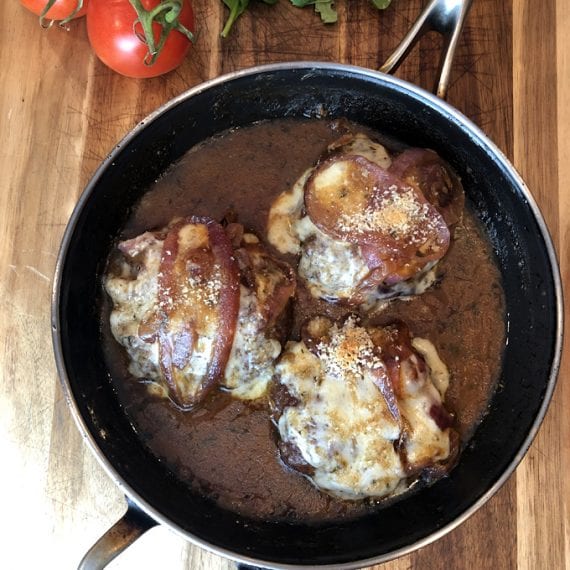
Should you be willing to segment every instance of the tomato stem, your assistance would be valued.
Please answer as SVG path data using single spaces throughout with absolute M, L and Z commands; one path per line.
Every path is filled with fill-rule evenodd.
M 40 12 L 39 21 L 40 25 L 44 28 L 49 28 L 53 25 L 55 20 L 51 20 L 46 25 L 46 16 L 49 11 L 53 6 L 57 0 L 48 0 L 41 13 Z M 83 7 L 83 0 L 77 0 L 76 6 L 74 10 L 65 18 L 59 22 L 60 27 L 65 27 L 76 15 Z
M 182 2 L 178 0 L 161 1 L 156 7 L 151 10 L 146 10 L 142 4 L 141 0 L 129 0 L 137 15 L 137 19 L 133 24 L 133 29 L 139 22 L 142 28 L 144 38 L 141 38 L 146 44 L 149 49 L 144 61 L 145 65 L 152 65 L 158 57 L 168 37 L 172 30 L 176 30 L 186 36 L 189 41 L 194 41 L 194 34 L 179 22 L 179 16 L 182 9 Z M 155 41 L 155 36 L 153 30 L 153 23 L 158 23 L 161 27 L 160 35 L 157 44 Z

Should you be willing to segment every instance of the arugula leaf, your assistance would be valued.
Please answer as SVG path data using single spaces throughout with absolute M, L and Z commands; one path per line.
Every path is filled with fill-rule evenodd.
M 300 8 L 313 5 L 315 12 L 319 14 L 321 19 L 325 23 L 335 23 L 338 19 L 338 14 L 335 8 L 335 0 L 290 0 L 293 5 Z M 249 6 L 250 0 L 222 0 L 225 5 L 229 8 L 230 12 L 221 35 L 226 39 L 234 23 Z M 370 0 L 375 7 L 380 10 L 386 9 L 390 4 L 392 0 Z M 279 0 L 257 0 L 269 5 L 275 5 Z
M 334 0 L 291 0 L 292 4 L 298 7 L 305 7 L 309 5 L 315 5 L 315 12 L 319 13 L 322 21 L 325 23 L 335 23 L 339 17 L 334 7 Z
M 334 7 L 334 1 L 329 1 L 324 0 L 322 1 L 315 1 L 315 12 L 319 13 L 322 21 L 325 23 L 334 23 L 338 20 L 338 15 Z
M 382 10 L 388 8 L 391 2 L 391 0 L 371 0 L 373 4 L 377 9 Z
M 232 27 L 235 22 L 243 13 L 248 7 L 250 0 L 222 0 L 225 5 L 230 9 L 230 13 L 221 34 L 223 38 L 227 37 Z M 260 0 L 266 4 L 273 5 L 279 0 Z
M 334 0 L 290 0 L 293 5 L 299 7 L 305 7 L 310 5 L 314 5 L 315 11 L 320 14 L 321 20 L 325 23 L 335 23 L 339 17 L 334 6 Z M 378 9 L 386 9 L 390 4 L 392 0 L 371 0 L 372 4 Z

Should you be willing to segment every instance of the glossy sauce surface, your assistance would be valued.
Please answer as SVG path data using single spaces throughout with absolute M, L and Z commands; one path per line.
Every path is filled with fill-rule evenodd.
M 153 453 L 166 462 L 181 479 L 219 502 L 222 506 L 254 517 L 322 520 L 356 515 L 376 506 L 365 501 L 355 502 L 335 499 L 319 491 L 303 476 L 286 468 L 279 459 L 266 400 L 245 403 L 215 391 L 197 410 L 183 413 L 166 401 L 149 396 L 145 383 L 128 375 L 125 357 L 108 332 L 108 306 L 102 309 L 106 349 L 118 395 L 130 419 Z M 146 230 L 164 226 L 175 216 L 207 215 L 219 220 L 232 211 L 246 228 L 253 231 L 263 240 L 268 210 L 275 197 L 292 186 L 299 176 L 318 159 L 329 144 L 345 132 L 347 125 L 341 122 L 280 120 L 230 132 L 205 142 L 192 150 L 148 191 L 133 212 L 122 237 L 132 237 Z M 410 299 L 394 299 L 369 317 L 372 323 L 382 323 L 397 319 L 405 321 L 414 335 L 431 339 L 451 373 L 451 382 L 445 404 L 456 416 L 456 427 L 463 442 L 467 440 L 483 414 L 498 377 L 505 334 L 503 293 L 498 269 L 494 262 L 492 252 L 473 215 L 467 209 L 462 222 L 455 228 L 455 237 L 449 252 L 439 265 L 440 282 L 421 296 Z M 314 300 L 301 285 L 294 306 L 293 327 L 289 338 L 296 340 L 300 324 L 312 315 L 326 314 L 339 319 L 348 312 L 347 308 Z M 393 151 L 402 146 L 369 132 Z

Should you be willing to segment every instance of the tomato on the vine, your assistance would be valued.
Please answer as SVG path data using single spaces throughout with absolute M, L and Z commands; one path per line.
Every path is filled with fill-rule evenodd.
M 154 77 L 169 72 L 181 64 L 191 46 L 191 39 L 177 29 L 171 29 L 154 62 L 150 64 L 149 47 L 145 41 L 143 28 L 140 22 L 135 25 L 138 15 L 130 0 L 90 0 L 87 15 L 87 30 L 90 43 L 95 53 L 108 67 L 121 74 L 136 78 Z M 180 8 L 177 21 L 188 31 L 194 31 L 194 17 L 190 0 L 179 0 Z M 139 5 L 150 13 L 161 4 L 164 8 L 177 3 L 172 1 L 148 0 L 140 0 Z M 155 43 L 159 44 L 162 26 L 154 20 L 151 24 Z
M 46 19 L 57 21 L 65 20 L 71 16 L 75 18 L 82 16 L 86 13 L 89 0 L 83 0 L 83 5 L 79 11 L 74 14 L 74 11 L 79 7 L 79 0 L 56 0 L 43 17 Z M 20 0 L 20 3 L 36 15 L 40 16 L 48 4 L 48 0 Z

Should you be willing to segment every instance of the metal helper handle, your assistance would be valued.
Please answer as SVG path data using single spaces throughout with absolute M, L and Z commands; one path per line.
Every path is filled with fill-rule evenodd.
M 85 555 L 78 566 L 78 570 L 101 570 L 107 566 L 112 560 L 122 552 L 143 534 L 158 523 L 147 515 L 130 501 L 127 499 L 128 506 L 126 511 L 122 518 L 109 529 L 101 537 L 89 550 Z
M 460 35 L 467 15 L 473 0 L 431 0 L 427 7 L 422 12 L 408 33 L 379 70 L 386 73 L 395 72 L 413 47 L 426 32 L 433 31 L 438 32 L 445 38 L 445 42 L 440 63 L 439 75 L 436 85 L 435 91 L 438 97 L 445 99 L 448 91 L 451 67 Z

